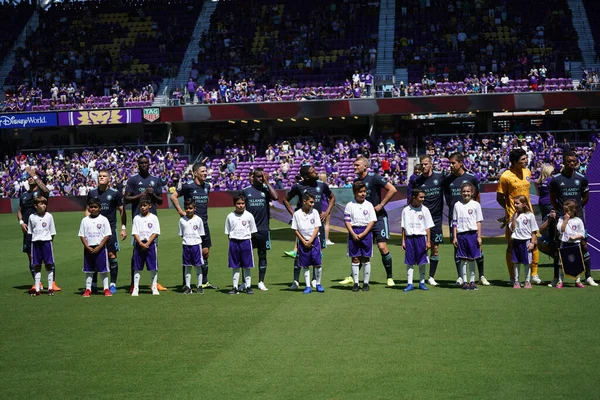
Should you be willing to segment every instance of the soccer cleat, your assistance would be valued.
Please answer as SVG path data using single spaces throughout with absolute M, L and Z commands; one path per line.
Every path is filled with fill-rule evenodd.
M 298 281 L 293 281 L 293 282 L 289 289 L 292 290 L 297 290 L 299 289 L 299 285 Z
M 463 282 L 464 283 L 462 278 L 460 276 L 456 281 L 454 285 L 454 286 L 459 287 L 463 286 Z
M 34 289 L 34 291 L 29 293 L 31 297 L 35 297 L 40 296 L 41 292 L 40 294 L 40 291 L 35 291 Z
M 55 292 L 55 290 L 53 289 L 48 289 L 48 295 L 50 296 L 54 296 Z
M 580 281 L 576 281 L 575 284 L 576 287 L 581 288 L 585 288 L 585 287 Z
M 388 287 L 394 287 L 396 285 L 393 279 L 391 278 L 387 278 L 386 285 Z
M 429 290 L 425 284 L 426 283 L 419 283 L 419 289 L 422 290 Z
M 355 283 L 354 282 L 352 276 L 348 276 L 343 279 L 343 280 L 338 283 L 342 285 L 347 285 Z
M 409 284 L 402 290 L 405 292 L 413 291 L 414 289 L 414 288 L 413 284 Z
M 437 286 L 438 284 L 433 277 L 429 277 L 428 280 L 429 285 L 433 286 Z
M 362 289 L 364 291 L 370 291 L 370 285 L 368 283 L 364 283 Z
M 158 287 L 158 283 L 155 287 L 154 285 L 151 290 L 152 290 L 152 295 L 156 296 L 160 295 L 160 293 Z
M 28 294 L 34 294 L 36 293 L 36 289 L 34 284 L 29 290 L 28 288 Z M 43 290 L 43 288 L 40 284 L 40 290 Z
M 562 281 L 559 281 L 556 285 L 555 287 L 558 289 L 562 289 L 564 284 L 563 283 Z
M 326 292 L 325 291 L 325 290 L 321 284 L 317 284 L 316 287 L 317 292 L 322 293 Z
M 129 289 L 129 293 L 132 294 L 134 290 L 134 285 L 131 285 Z
M 294 250 L 290 251 L 284 251 L 284 254 L 287 256 L 292 258 L 296 258 L 297 254 L 298 253 Z
M 462 290 L 468 290 L 470 289 L 469 284 L 465 282 L 465 283 L 462 284 Z
M 589 286 L 598 286 L 598 282 L 597 284 L 591 276 L 587 278 L 586 281 Z
M 192 289 L 190 287 L 186 286 L 185 286 L 183 290 L 183 294 L 186 295 L 192 294 Z
M 485 278 L 486 277 L 482 275 L 480 278 L 480 284 L 486 286 L 490 286 L 490 285 L 489 281 Z
M 83 294 L 82 293 L 82 297 L 91 297 L 92 293 L 91 290 L 86 288 Z
M 329 247 L 329 245 L 334 245 L 335 243 L 328 239 L 327 239 L 326 243 Z
M 53 281 L 52 284 L 52 289 L 55 291 L 60 291 L 63 290 L 59 287 L 58 286 L 56 283 L 56 282 Z
M 556 278 L 555 278 L 551 281 L 552 282 L 548 284 L 548 287 L 556 287 L 557 283 L 558 283 L 558 279 Z
M 214 285 L 207 281 L 206 283 L 202 285 L 202 288 L 205 289 L 209 289 L 218 290 L 219 288 L 218 286 Z
M 312 293 L 312 289 L 309 285 L 309 287 L 306 287 L 303 292 L 303 294 L 308 294 Z
M 315 279 L 314 278 L 311 282 L 311 287 L 312 289 L 316 289 L 317 284 Z
M 156 285 L 156 289 L 159 291 L 167 291 L 168 289 L 160 284 L 161 283 L 157 283 Z M 153 294 L 154 296 L 154 291 Z
M 510 279 L 509 283 L 509 287 L 510 286 L 514 287 L 515 281 L 515 279 Z
M 359 292 L 361 289 L 359 285 L 358 284 L 354 284 L 352 290 L 354 292 Z
M 245 291 L 246 294 L 250 295 L 254 294 L 254 292 L 252 288 L 251 287 L 247 287 Z
M 268 291 L 268 289 L 265 285 L 264 282 L 259 282 L 258 285 L 258 289 L 262 291 Z
M 139 295 L 139 288 L 135 288 L 135 286 L 131 291 L 131 296 L 134 297 L 138 297 Z
M 116 294 L 117 292 L 117 290 L 116 285 L 111 285 L 109 289 L 112 294 Z
M 110 290 L 111 289 L 104 289 L 104 296 L 107 297 L 112 297 L 113 294 L 112 293 Z
M 202 287 L 198 287 L 196 293 L 199 294 L 204 294 L 204 289 L 203 291 Z
M 230 295 L 238 295 L 240 293 L 238 289 L 237 288 L 233 288 L 232 290 L 227 293 Z
M 526 280 L 524 287 L 526 289 L 532 289 L 532 287 L 531 282 L 527 281 Z
M 513 288 L 517 289 L 521 289 L 521 284 L 517 281 L 516 280 L 513 284 Z
M 534 284 L 538 285 L 543 283 L 543 282 L 539 277 L 538 275 L 533 275 L 531 276 L 531 280 Z
M 471 282 L 469 286 L 469 290 L 472 290 L 477 291 L 478 289 L 475 283 L 476 282 Z
M 98 286 L 96 286 L 92 285 L 91 287 L 91 291 L 93 295 L 94 294 L 98 293 L 99 289 Z

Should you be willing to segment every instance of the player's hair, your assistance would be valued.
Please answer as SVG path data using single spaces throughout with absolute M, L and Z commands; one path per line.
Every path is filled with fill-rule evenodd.
M 147 195 L 143 195 L 140 199 L 139 204 L 141 205 L 145 204 L 149 204 L 152 205 L 152 199 Z
M 546 163 L 542 165 L 540 176 L 537 181 L 538 184 L 542 184 L 548 177 L 552 176 L 552 175 L 554 171 L 554 166 L 551 164 Z
M 304 194 L 303 192 L 302 198 L 301 198 L 303 202 L 308 200 L 311 199 L 315 200 L 315 196 L 310 193 L 306 192 Z
M 424 195 L 425 191 L 421 189 L 413 189 L 411 192 L 411 198 L 410 196 L 411 201 L 417 197 L 422 193 L 423 193 Z
M 299 172 L 302 178 L 304 179 L 309 178 L 308 173 L 308 172 L 312 166 L 313 165 L 307 164 L 303 164 L 301 167 Z
M 522 195 L 516 195 L 513 201 L 513 205 L 515 200 L 519 200 L 519 202 L 526 205 L 527 211 L 528 212 L 532 212 L 531 208 L 530 207 L 529 202 L 526 196 Z
M 241 200 L 245 203 L 247 202 L 247 197 L 241 192 L 237 193 L 236 193 L 233 198 L 233 205 L 235 206 L 238 201 Z
M 566 207 L 570 216 L 572 215 L 577 216 L 577 215 L 579 211 L 579 206 L 575 199 L 567 199 L 563 204 L 564 207 Z
M 476 190 L 474 184 L 470 182 L 464 182 L 461 186 L 461 193 L 463 189 L 463 188 L 467 187 L 467 186 L 471 188 L 471 189 L 474 194 Z
M 464 163 L 464 156 L 462 153 L 458 152 L 455 152 L 451 154 L 448 159 L 450 160 L 454 159 L 457 162 L 462 163 L 460 164 Z
M 367 158 L 363 156 L 358 156 L 355 161 L 360 161 L 364 163 L 367 167 L 370 167 L 370 160 Z
M 193 172 L 197 172 L 201 167 L 206 167 L 205 164 L 199 162 L 194 164 L 193 165 L 192 170 Z
M 189 198 L 184 200 L 184 208 L 186 208 L 191 205 L 192 206 L 195 208 L 196 204 L 194 200 L 191 198 Z
M 366 185 L 361 181 L 357 181 L 353 183 L 352 188 L 354 194 L 356 195 L 361 189 L 366 188 Z
M 419 157 L 420 164 L 421 163 L 425 160 L 429 160 L 431 164 L 432 160 L 432 157 L 429 155 L 423 155 Z
M 510 151 L 509 156 L 509 161 L 511 165 L 513 165 L 517 163 L 520 159 L 521 158 L 526 155 L 526 151 L 521 148 L 515 148 Z
M 414 165 L 414 167 L 413 171 L 416 172 L 422 172 L 423 167 L 421 163 L 418 163 Z
M 145 155 L 142 155 L 138 157 L 137 162 L 138 164 L 140 161 L 140 160 L 144 159 L 148 160 L 148 162 L 150 161 L 149 157 Z
M 48 201 L 46 197 L 42 196 L 37 196 L 39 197 L 35 197 L 33 203 L 35 205 L 42 203 L 47 205 L 48 203 Z
M 87 202 L 87 206 L 89 207 L 94 205 L 100 207 L 101 205 L 101 203 L 99 199 L 94 197 L 95 198 L 90 198 Z
M 577 161 L 577 156 L 576 152 L 572 151 L 568 151 L 563 153 L 563 161 L 566 160 L 567 157 L 574 157 Z
M 107 168 L 103 168 L 99 170 L 98 173 L 98 174 L 103 173 L 107 173 L 109 176 L 110 178 L 110 172 Z
M 264 168 L 260 167 L 256 167 L 252 172 L 252 176 L 253 175 L 257 172 L 262 172 L 260 173 L 264 172 Z

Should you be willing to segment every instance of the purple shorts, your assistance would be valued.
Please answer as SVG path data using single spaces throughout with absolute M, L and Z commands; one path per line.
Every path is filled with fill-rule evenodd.
M 142 271 L 144 268 L 144 263 L 146 266 L 148 271 L 158 271 L 157 248 L 156 241 L 153 241 L 148 250 L 143 250 L 136 241 L 134 248 L 133 256 L 134 268 L 135 271 Z
M 182 266 L 200 266 L 204 264 L 202 256 L 202 244 L 196 245 L 183 245 L 182 256 Z
M 86 273 L 92 273 L 96 272 L 101 273 L 108 273 L 109 269 L 108 252 L 105 245 L 99 252 L 95 254 L 91 254 L 84 249 L 84 263 L 82 271 Z
M 31 248 L 31 265 L 35 266 L 44 264 L 47 265 L 54 265 L 53 246 L 52 241 L 33 241 Z
M 458 248 L 457 251 L 457 258 L 464 260 L 475 260 L 481 256 L 481 250 L 478 244 L 477 239 L 477 231 L 468 231 L 468 232 L 457 233 Z
M 251 239 L 241 240 L 234 239 L 230 239 L 229 244 L 229 268 L 253 268 L 254 266 L 252 243 Z
M 520 264 L 532 264 L 532 252 L 528 250 L 527 246 L 528 246 L 531 241 L 530 239 L 526 240 L 513 239 L 512 250 L 512 262 Z
M 427 247 L 426 249 L 427 237 L 424 235 L 417 235 L 413 236 L 405 236 L 405 245 L 406 249 L 405 254 L 405 265 L 421 265 L 428 264 L 429 260 L 427 254 Z
M 310 248 L 307 248 L 302 244 L 298 242 L 297 244 L 298 248 L 297 254 L 298 266 L 302 268 L 306 268 L 312 266 L 322 266 L 321 246 L 320 239 L 321 238 L 317 237 Z
M 367 235 L 359 241 L 354 241 L 350 235 L 348 237 L 348 250 L 347 255 L 350 257 L 372 257 L 373 243 L 373 239 L 371 230 Z M 354 232 L 357 234 L 361 234 L 367 227 L 353 227 Z

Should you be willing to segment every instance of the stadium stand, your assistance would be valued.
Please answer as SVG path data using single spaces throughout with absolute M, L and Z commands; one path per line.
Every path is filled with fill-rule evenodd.
M 0 35 L 0 62 L 4 59 L 8 53 L 12 49 L 12 45 L 21 33 L 26 23 L 33 13 L 35 6 L 26 2 L 20 2 L 16 4 L 12 4 L 8 2 L 2 2 L 0 5 L 0 15 L 4 15 L 6 19 L 3 18 L 3 27 L 2 32 Z

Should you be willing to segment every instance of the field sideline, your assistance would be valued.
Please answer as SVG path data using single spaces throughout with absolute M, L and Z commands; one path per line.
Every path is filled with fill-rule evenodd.
M 97 295 L 85 300 L 81 295 L 85 275 L 81 272 L 82 246 L 77 234 L 82 213 L 55 213 L 57 281 L 63 290 L 53 297 L 30 298 L 25 291 L 32 285 L 25 254 L 20 253 L 22 237 L 14 215 L 0 215 L 0 310 L 5 331 L 0 345 L 0 398 L 232 398 L 237 397 L 271 399 L 297 398 L 338 399 L 371 398 L 598 398 L 600 288 L 575 289 L 570 281 L 562 291 L 544 286 L 518 291 L 508 287 L 502 238 L 484 239 L 486 274 L 492 285 L 471 293 L 454 288 L 455 273 L 450 243 L 442 245 L 438 275 L 441 286 L 427 291 L 402 292 L 406 277 L 399 237 L 391 239 L 396 288 L 384 288 L 385 276 L 379 255 L 374 256 L 371 291 L 356 293 L 336 283 L 349 273 L 344 233 L 331 233 L 335 244 L 324 251 L 324 294 L 305 295 L 287 290 L 292 278 L 292 259 L 283 257 L 283 251 L 292 249 L 293 234 L 287 225 L 274 220 L 266 283 L 270 290 L 249 295 L 228 296 L 232 278 L 227 267 L 227 240 L 223 232 L 224 218 L 233 208 L 209 209 L 213 246 L 210 258 L 210 281 L 222 288 L 218 291 L 206 290 L 204 295 L 181 295 L 181 241 L 177 234 L 177 216 L 174 210 L 160 210 L 159 282 L 170 288 L 158 297 L 150 296 L 148 272 L 142 274 L 140 298 L 131 298 L 126 292 L 129 282 L 130 237 L 121 243 L 119 291 L 112 299 Z M 549 257 L 541 256 L 540 277 L 546 281 L 553 277 Z M 257 271 L 253 271 L 253 287 L 257 282 Z

